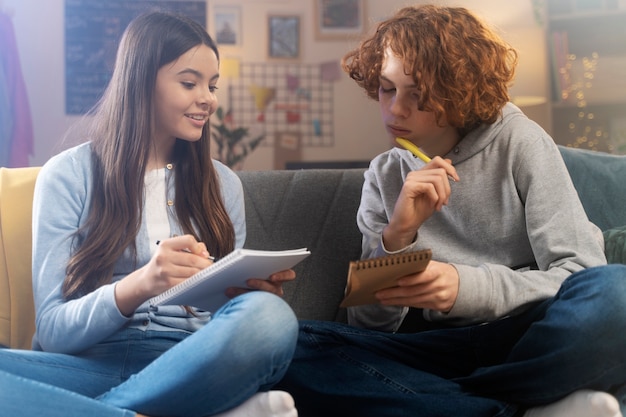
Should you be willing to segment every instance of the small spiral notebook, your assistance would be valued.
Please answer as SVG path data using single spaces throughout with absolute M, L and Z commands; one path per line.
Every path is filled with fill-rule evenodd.
M 340 306 L 345 307 L 379 303 L 373 294 L 380 290 L 395 286 L 398 278 L 425 270 L 432 257 L 432 253 L 430 249 L 420 251 L 396 254 L 350 262 L 345 297 Z
M 214 312 L 229 300 L 224 291 L 229 287 L 247 287 L 246 281 L 251 278 L 265 279 L 274 273 L 291 268 L 311 254 L 306 248 L 278 251 L 270 251 L 246 249 L 240 249 L 235 250 L 208 267 L 198 272 L 187 279 L 159 295 L 148 300 L 151 306 L 170 305 L 186 305 L 193 306 L 206 311 Z

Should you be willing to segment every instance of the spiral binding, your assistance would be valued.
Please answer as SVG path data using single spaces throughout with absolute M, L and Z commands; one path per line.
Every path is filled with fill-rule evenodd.
M 356 270 L 377 268 L 419 261 L 430 258 L 430 251 L 426 251 L 421 251 L 389 255 L 381 257 L 356 261 Z

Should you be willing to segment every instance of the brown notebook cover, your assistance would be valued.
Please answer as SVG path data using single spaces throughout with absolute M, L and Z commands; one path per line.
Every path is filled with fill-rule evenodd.
M 389 255 L 381 257 L 350 262 L 345 297 L 341 304 L 342 307 L 370 304 L 375 304 L 378 302 L 374 295 L 379 290 L 395 286 L 396 280 L 401 277 L 411 274 L 423 271 L 425 269 L 432 257 L 432 253 L 430 249 L 420 251 Z

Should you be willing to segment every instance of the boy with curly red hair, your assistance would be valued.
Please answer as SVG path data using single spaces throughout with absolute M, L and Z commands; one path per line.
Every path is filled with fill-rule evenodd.
M 302 414 L 313 413 L 328 416 L 522 416 L 531 417 L 622 416 L 616 397 L 626 380 L 626 340 L 619 330 L 626 325 L 626 265 L 606 265 L 600 232 L 587 218 L 553 138 L 509 102 L 508 88 L 514 78 L 517 52 L 466 8 L 425 5 L 404 8 L 377 26 L 377 31 L 344 57 L 343 68 L 380 106 L 383 122 L 391 140 L 405 138 L 427 155 L 424 162 L 405 149 L 393 148 L 375 157 L 367 169 L 357 221 L 363 235 L 362 258 L 431 248 L 434 257 L 425 271 L 398 279 L 397 286 L 376 292 L 378 303 L 348 308 L 348 324 L 302 321 L 294 360 L 280 385 L 291 392 Z

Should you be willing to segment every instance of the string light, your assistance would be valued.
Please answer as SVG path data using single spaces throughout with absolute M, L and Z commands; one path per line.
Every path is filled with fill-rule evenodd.
M 608 142 L 609 134 L 602 126 L 594 126 L 595 114 L 587 110 L 587 101 L 584 93 L 592 88 L 599 57 L 598 52 L 593 52 L 590 57 L 583 57 L 581 62 L 583 69 L 582 76 L 572 80 L 572 69 L 577 59 L 576 54 L 568 54 L 566 66 L 559 69 L 566 86 L 561 92 L 561 97 L 563 101 L 573 101 L 578 110 L 576 118 L 568 123 L 568 129 L 574 139 L 570 146 L 577 148 L 584 147 L 593 150 L 597 150 L 600 144 Z M 608 143 L 609 152 L 613 151 L 611 143 Z

